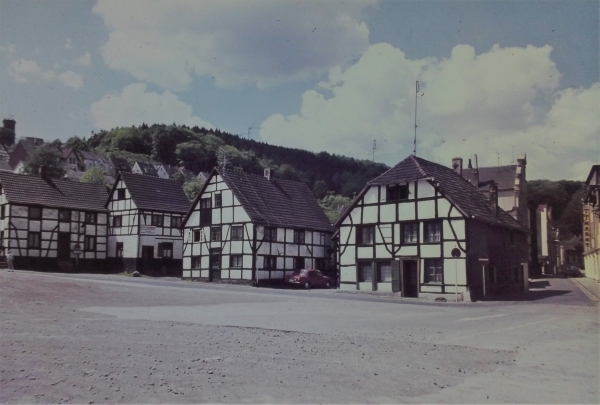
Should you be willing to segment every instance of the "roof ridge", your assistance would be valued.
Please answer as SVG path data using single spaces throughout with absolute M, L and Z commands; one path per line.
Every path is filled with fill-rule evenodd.
M 225 172 L 236 174 L 242 174 L 259 178 L 263 178 L 265 179 L 267 178 L 263 175 L 241 171 L 225 169 L 217 168 L 217 172 L 224 171 Z M 291 180 L 287 179 L 283 179 L 276 177 L 274 177 L 270 180 L 274 180 L 284 182 L 299 184 L 304 185 L 308 187 L 307 184 L 301 181 Z
M 418 158 L 414 155 L 410 155 L 409 157 L 415 162 L 417 168 L 421 174 L 425 177 L 431 176 L 423 169 L 423 168 L 420 163 Z

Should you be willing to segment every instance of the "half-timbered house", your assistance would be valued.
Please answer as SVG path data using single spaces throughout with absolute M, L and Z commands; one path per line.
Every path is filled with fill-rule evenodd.
M 22 268 L 44 270 L 70 270 L 75 269 L 87 271 L 105 269 L 108 210 L 104 206 L 107 196 L 104 185 L 82 183 L 65 180 L 55 180 L 43 177 L 5 172 L 0 172 L 0 243 L 6 250 L 10 249 L 14 255 L 16 268 Z
M 475 297 L 487 296 L 524 288 L 527 276 L 527 229 L 514 218 L 498 206 L 497 191 L 493 182 L 490 187 L 489 197 L 451 169 L 415 156 L 410 156 L 380 176 L 369 182 L 337 222 L 338 230 L 334 238 L 338 245 L 341 288 L 349 290 L 400 292 L 406 297 L 416 297 L 425 293 L 447 294 L 462 293 L 470 290 Z M 488 257 L 489 263 L 485 271 L 479 263 L 479 257 Z
M 213 281 L 222 279 L 254 281 L 280 279 L 298 269 L 311 268 L 329 271 L 330 239 L 334 229 L 306 184 L 270 178 L 270 170 L 266 168 L 264 177 L 237 171 L 214 169 L 196 198 L 184 222 L 184 245 L 183 278 Z
M 190 204 L 180 184 L 175 181 L 157 177 L 121 172 L 116 179 L 106 204 L 110 212 L 109 222 L 108 255 L 112 266 L 129 271 L 137 270 L 144 274 L 181 276 L 182 262 L 182 232 L 180 228 L 183 218 L 189 210 Z

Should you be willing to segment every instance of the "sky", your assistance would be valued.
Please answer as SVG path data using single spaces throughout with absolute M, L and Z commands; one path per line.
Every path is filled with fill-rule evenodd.
M 88 137 L 92 131 L 132 125 L 163 123 L 213 128 L 276 145 L 367 159 L 393 165 L 414 152 L 416 106 L 416 155 L 449 166 L 453 157 L 472 159 L 477 155 L 479 166 L 507 165 L 515 162 L 520 153 L 527 153 L 527 179 L 585 179 L 592 165 L 600 162 L 599 2 L 578 0 L 560 1 L 398 1 L 170 0 L 0 0 L 0 116 L 17 120 L 16 135 L 65 140 L 72 136 Z

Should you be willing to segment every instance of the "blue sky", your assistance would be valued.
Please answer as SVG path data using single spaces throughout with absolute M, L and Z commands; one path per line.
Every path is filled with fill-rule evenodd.
M 510 164 L 519 153 L 528 153 L 528 178 L 584 179 L 592 164 L 600 163 L 600 110 L 598 1 L 299 1 L 94 1 L 0 1 L 0 115 L 17 120 L 17 135 L 66 140 L 70 135 L 89 136 L 91 131 L 147 123 L 202 125 L 246 136 L 263 141 L 280 145 L 371 159 L 373 140 L 377 140 L 376 160 L 392 165 L 413 152 L 415 81 L 420 80 L 417 155 L 448 165 L 453 156 L 479 157 L 480 165 Z

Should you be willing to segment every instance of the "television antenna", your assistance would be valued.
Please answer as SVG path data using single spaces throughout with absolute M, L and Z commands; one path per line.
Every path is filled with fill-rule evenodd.
M 374 162 L 375 153 L 376 149 L 377 151 L 376 140 L 373 140 L 372 157 L 372 161 Z
M 414 130 L 415 128 L 414 137 L 414 146 L 413 155 L 416 156 L 417 144 L 417 104 L 419 89 L 419 81 L 416 81 L 416 85 L 415 102 L 415 121 Z
M 227 152 L 224 148 L 220 147 L 218 148 L 217 155 L 219 167 L 224 170 L 227 166 L 228 162 L 228 157 Z
M 248 127 L 247 138 L 248 139 L 250 139 L 251 130 L 256 128 L 254 127 L 255 123 L 256 122 L 253 122 L 252 126 Z

